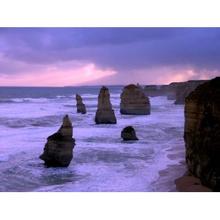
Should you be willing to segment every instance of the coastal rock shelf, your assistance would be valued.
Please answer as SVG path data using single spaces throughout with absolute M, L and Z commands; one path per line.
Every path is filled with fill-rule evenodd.
M 150 103 L 149 98 L 145 95 L 144 91 L 137 86 L 133 84 L 127 85 L 129 86 L 124 87 L 123 91 L 121 95 L 120 112 L 121 114 L 132 115 L 149 115 L 150 113 Z
M 220 76 L 199 86 L 186 98 L 185 109 L 185 127 L 184 136 L 186 148 L 186 162 L 189 170 L 194 176 L 198 177 L 205 186 L 207 186 L 216 191 L 220 191 L 220 124 Z
M 108 88 L 103 86 L 100 91 L 98 98 L 98 108 L 96 112 L 95 120 L 96 124 L 116 124 L 117 122 L 114 111 L 112 108 L 112 105 L 110 101 L 110 96 Z
M 75 139 L 72 138 L 73 133 L 72 124 L 67 114 L 63 119 L 63 123 L 59 130 L 55 133 L 47 138 L 47 142 L 44 148 L 44 152 L 43 153 L 40 157 L 45 163 L 46 166 L 51 167 L 68 167 L 73 157 L 73 149 L 75 145 Z

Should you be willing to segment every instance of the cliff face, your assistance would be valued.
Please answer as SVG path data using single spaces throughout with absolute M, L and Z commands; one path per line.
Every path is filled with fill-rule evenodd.
M 110 96 L 109 91 L 107 87 L 102 87 L 99 94 L 98 99 L 98 108 L 96 112 L 95 120 L 96 124 L 116 124 L 117 122 L 114 112 L 113 108 L 112 110 L 112 105 L 110 101 Z
M 175 100 L 174 104 L 183 104 L 185 103 L 185 99 L 195 88 L 201 84 L 207 82 L 204 80 L 189 80 L 191 81 L 181 82 L 173 82 L 168 85 L 147 85 L 144 87 L 144 91 L 147 96 L 155 97 L 156 96 L 167 96 L 168 100 Z
M 199 86 L 186 98 L 185 103 L 185 124 L 184 137 L 186 149 L 186 161 L 189 171 L 195 176 L 199 178 L 203 184 L 211 188 L 216 191 L 220 191 L 220 76 Z
M 51 167 L 67 167 L 70 163 L 73 157 L 73 152 L 72 152 L 75 145 L 75 139 L 72 138 L 72 132 L 73 134 L 72 128 L 72 124 L 67 114 L 63 119 L 63 123 L 59 130 L 55 133 L 47 138 L 47 142 L 44 148 L 44 152 L 43 153 L 40 157 L 45 163 L 46 166 Z
M 192 81 L 183 82 L 185 83 L 180 83 L 180 84 L 176 86 L 175 91 L 175 100 L 176 98 L 175 104 L 184 104 L 185 102 L 185 98 L 194 90 L 200 85 L 206 82 L 205 80 L 190 80 Z
M 160 96 L 164 96 L 166 95 L 162 88 L 160 87 L 162 86 L 154 85 L 147 85 L 144 87 L 144 91 L 146 95 L 151 97 Z
M 136 115 L 146 115 L 150 114 L 150 103 L 149 98 L 145 95 L 144 91 L 135 85 L 132 84 L 125 87 L 124 88 L 122 93 L 121 96 L 120 110 L 121 114 Z
M 151 97 L 162 96 L 167 96 L 169 100 L 175 99 L 176 95 L 175 97 L 176 90 L 175 92 L 175 84 L 180 84 L 178 83 L 172 83 L 168 85 L 147 85 L 144 87 L 144 91 L 146 95 Z

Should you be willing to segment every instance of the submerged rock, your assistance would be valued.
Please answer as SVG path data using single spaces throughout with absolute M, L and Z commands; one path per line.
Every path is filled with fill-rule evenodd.
M 125 87 L 124 88 L 122 93 L 121 96 L 120 110 L 121 114 L 134 115 L 146 115 L 150 114 L 150 103 L 149 98 L 145 95 L 144 91 L 137 86 L 132 84 Z
M 77 113 L 86 114 L 86 109 L 85 104 L 84 104 L 81 96 L 77 94 L 76 95 L 77 109 Z
M 55 133 L 47 138 L 47 142 L 44 148 L 44 152 L 43 153 L 40 157 L 45 163 L 46 166 L 51 167 L 67 167 L 70 163 L 73 157 L 73 149 L 75 145 L 75 139 L 72 138 L 73 133 L 72 124 L 67 114 L 63 119 L 63 123 L 59 130 Z
M 214 79 L 203 84 L 199 86 L 186 98 L 185 105 L 185 124 L 184 137 L 186 149 L 186 161 L 189 171 L 195 176 L 199 178 L 204 185 L 209 187 L 216 191 L 220 191 L 220 76 Z
M 98 98 L 98 108 L 96 112 L 95 120 L 96 124 L 116 124 L 117 122 L 114 112 L 113 108 L 112 110 L 112 105 L 110 101 L 110 96 L 108 88 L 103 86 L 100 91 Z
M 138 140 L 137 136 L 136 135 L 135 129 L 131 126 L 127 126 L 129 127 L 125 127 L 122 131 L 121 133 L 121 137 L 122 137 L 124 141 L 134 140 Z

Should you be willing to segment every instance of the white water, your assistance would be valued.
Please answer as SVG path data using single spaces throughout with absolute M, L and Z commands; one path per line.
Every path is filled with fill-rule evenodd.
M 83 96 L 88 112 L 86 115 L 76 114 L 75 101 L 73 96 L 59 96 L 55 99 L 38 98 L 22 99 L 17 98 L 11 102 L 0 103 L 0 178 L 1 182 L 0 187 L 0 191 L 169 191 L 174 187 L 170 185 L 161 187 L 158 177 L 158 172 L 166 168 L 172 164 L 178 164 L 183 158 L 182 154 L 174 160 L 170 160 L 167 156 L 171 152 L 168 150 L 173 149 L 174 153 L 184 149 L 183 138 L 183 106 L 175 106 L 172 101 L 168 101 L 165 97 L 156 97 L 150 99 L 152 107 L 151 115 L 147 116 L 130 116 L 120 115 L 119 110 L 119 104 L 120 102 L 119 93 L 113 93 L 111 99 L 116 115 L 118 121 L 117 125 L 95 125 L 94 118 L 97 101 L 97 95 L 87 93 Z M 76 145 L 74 149 L 74 158 L 68 168 L 45 168 L 42 161 L 37 157 L 42 153 L 44 145 L 48 136 L 57 131 L 61 123 L 64 114 L 69 114 L 72 120 L 74 128 L 74 137 L 76 140 Z M 132 125 L 136 130 L 139 141 L 126 143 L 121 140 L 120 135 L 121 130 L 127 125 Z M 177 176 L 173 176 L 167 175 L 168 179 L 173 179 L 172 184 Z

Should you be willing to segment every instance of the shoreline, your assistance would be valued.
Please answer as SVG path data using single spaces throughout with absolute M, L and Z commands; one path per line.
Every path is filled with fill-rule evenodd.
M 187 172 L 184 175 L 175 180 L 176 188 L 178 192 L 211 192 L 213 191 L 209 188 L 203 185 L 202 184 L 199 178 L 197 178 Z
M 158 173 L 159 177 L 153 183 L 153 191 L 160 192 L 177 192 L 175 181 L 179 176 L 184 174 L 186 171 L 186 167 L 184 159 L 183 160 L 184 156 L 185 149 L 181 146 L 175 146 L 177 147 L 167 149 L 165 152 L 167 160 L 169 160 L 169 162 L 165 168 L 158 171 Z
M 166 191 L 171 192 L 211 192 L 213 191 L 209 188 L 203 185 L 202 184 L 199 178 L 197 178 L 192 175 L 187 171 L 187 167 L 184 159 L 185 153 L 185 149 L 178 149 L 177 147 L 173 148 L 171 148 L 166 151 L 168 152 L 167 157 L 170 161 L 175 161 L 180 160 L 176 163 L 168 164 L 167 168 L 163 169 L 158 172 L 159 176 L 157 180 L 154 183 L 156 187 L 157 191 L 158 191 L 158 188 L 162 188 L 159 191 L 166 192 Z

